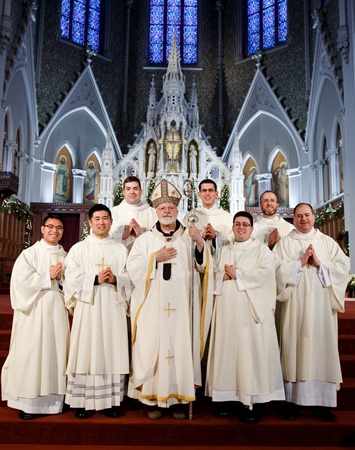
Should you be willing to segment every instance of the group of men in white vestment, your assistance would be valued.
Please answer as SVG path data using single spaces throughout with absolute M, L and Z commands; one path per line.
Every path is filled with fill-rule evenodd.
M 107 417 L 118 418 L 124 394 L 146 405 L 148 419 L 160 419 L 168 410 L 176 420 L 188 417 L 188 405 L 196 399 L 196 389 L 204 385 L 205 395 L 213 399 L 218 417 L 229 417 L 236 414 L 244 421 L 254 424 L 260 420 L 262 404 L 277 400 L 285 419 L 297 419 L 301 406 L 313 406 L 318 418 L 330 422 L 338 419 L 330 409 L 336 407 L 336 393 L 342 381 L 338 352 L 337 313 L 343 312 L 350 260 L 335 241 L 314 228 L 315 216 L 311 206 L 303 202 L 294 208 L 294 226 L 278 216 L 276 195 L 268 190 L 259 197 L 263 217 L 254 225 L 252 215 L 242 210 L 233 216 L 217 207 L 218 191 L 214 181 L 206 179 L 200 183 L 198 195 L 203 205 L 178 221 L 178 209 L 181 193 L 169 181 L 163 180 L 154 188 L 150 199 L 154 208 L 141 201 L 142 191 L 138 177 L 128 177 L 123 184 L 124 201 L 110 211 L 105 205 L 94 205 L 89 213 L 90 236 L 72 247 L 67 255 L 58 243 L 63 235 L 63 223 L 59 216 L 46 216 L 41 227 L 42 240 L 23 252 L 15 263 L 11 280 L 11 301 L 14 313 L 10 350 L 2 370 L 2 396 L 22 419 L 31 419 L 37 414 L 60 413 L 65 401 L 80 419 L 90 417 L 93 411 L 102 411 Z M 71 332 L 66 309 L 73 315 Z M 200 365 L 205 354 L 207 368 Z

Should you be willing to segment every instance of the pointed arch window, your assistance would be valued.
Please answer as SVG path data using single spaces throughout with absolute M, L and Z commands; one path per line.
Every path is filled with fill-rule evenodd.
M 180 48 L 180 53 L 183 64 L 196 64 L 198 60 L 198 0 L 150 0 L 149 25 L 149 64 L 163 64 L 168 62 L 173 36 L 175 35 Z
M 61 37 L 83 46 L 90 46 L 95 52 L 99 53 L 103 49 L 102 40 L 103 16 L 104 18 L 103 9 L 104 1 L 100 0 L 62 0 L 61 19 Z
M 270 49 L 286 42 L 288 32 L 287 9 L 287 0 L 247 0 L 247 55 L 251 55 L 260 50 Z

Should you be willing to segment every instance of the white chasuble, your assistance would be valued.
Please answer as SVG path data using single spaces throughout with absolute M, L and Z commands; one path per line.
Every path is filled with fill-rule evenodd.
M 119 205 L 112 208 L 112 215 L 113 223 L 110 231 L 110 235 L 115 238 L 118 242 L 122 242 L 129 250 L 133 244 L 135 237 L 129 236 L 126 240 L 122 241 L 122 235 L 125 229 L 133 218 L 139 224 L 143 232 L 151 229 L 157 221 L 156 211 L 147 203 L 141 203 L 138 205 L 130 205 L 124 199 Z
M 281 259 L 282 263 L 276 273 L 277 279 L 278 299 L 281 303 L 280 344 L 281 348 L 281 361 L 284 380 L 288 382 L 310 383 L 314 392 L 315 383 L 329 382 L 338 387 L 342 380 L 338 349 L 337 312 L 344 312 L 345 292 L 348 280 L 349 268 L 349 259 L 334 240 L 317 230 L 313 233 L 305 235 L 294 230 L 274 247 L 274 253 Z M 326 281 L 322 272 L 312 265 L 306 265 L 301 269 L 300 259 L 311 243 L 326 275 Z M 318 391 L 311 399 L 292 398 L 297 404 L 322 404 L 322 392 Z M 324 406 L 336 406 L 333 404 L 324 404 Z
M 68 375 L 82 374 L 87 375 L 112 375 L 125 374 L 129 372 L 126 310 L 130 292 L 130 285 L 125 270 L 125 266 L 127 255 L 127 249 L 112 238 L 99 239 L 91 235 L 84 240 L 74 245 L 68 253 L 66 268 L 65 297 L 67 307 L 74 311 L 71 335 L 71 341 L 67 371 Z M 117 285 L 106 283 L 94 285 L 95 277 L 102 270 L 109 266 L 117 280 Z
M 11 279 L 11 304 L 14 311 L 13 323 L 9 354 L 2 369 L 2 400 L 15 400 L 21 398 L 26 405 L 19 408 L 31 413 L 56 413 L 61 411 L 63 400 L 54 399 L 55 405 L 51 403 L 52 394 L 65 395 L 66 379 L 65 373 L 69 341 L 69 328 L 68 315 L 65 308 L 63 295 L 60 291 L 57 280 L 51 280 L 49 276 L 50 267 L 60 261 L 64 263 L 66 253 L 61 246 L 51 247 L 38 242 L 31 247 L 23 251 L 14 264 Z M 46 278 L 50 281 L 46 287 Z
M 228 212 L 214 205 L 213 207 L 209 209 L 202 207 L 198 207 L 194 212 L 198 218 L 198 220 L 195 224 L 201 234 L 209 222 L 217 233 L 215 241 L 215 245 L 213 248 L 211 240 L 206 240 L 212 253 L 217 249 L 234 241 L 234 237 L 232 229 L 233 221 L 233 216 Z M 187 213 L 183 220 L 185 226 L 188 226 L 188 221 L 189 213 Z
M 276 228 L 278 231 L 278 233 L 281 238 L 286 236 L 294 229 L 293 225 L 281 217 L 276 215 L 274 218 L 270 219 L 263 217 L 257 221 L 254 225 L 254 229 L 252 235 L 253 238 L 258 239 L 262 242 L 268 244 L 268 238 L 271 232 Z
M 284 399 L 284 394 L 274 316 L 276 297 L 276 289 L 273 253 L 257 240 L 250 239 L 246 242 L 230 244 L 217 251 L 214 258 L 216 285 L 207 371 L 206 392 L 215 401 L 239 401 L 246 405 Z M 234 266 L 237 270 L 237 280 L 223 280 L 225 264 Z
M 145 233 L 135 241 L 127 261 L 127 270 L 134 286 L 131 301 L 132 355 L 132 367 L 128 395 L 147 404 L 168 407 L 180 401 L 185 403 L 195 399 L 195 386 L 201 385 L 201 377 L 200 360 L 203 354 L 208 332 L 212 308 L 213 277 L 211 257 L 206 245 L 203 252 L 203 263 L 200 268 L 194 261 L 194 284 L 192 289 L 192 271 L 191 240 L 181 225 L 171 238 L 166 238 L 154 227 L 152 231 Z M 174 247 L 177 251 L 177 257 L 165 263 L 156 263 L 155 253 L 165 245 Z M 206 270 L 202 287 L 198 270 Z M 190 319 L 193 311 L 193 325 Z

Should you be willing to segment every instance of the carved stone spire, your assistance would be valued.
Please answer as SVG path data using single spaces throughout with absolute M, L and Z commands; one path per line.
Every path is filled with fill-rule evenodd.
M 242 169 L 242 154 L 239 147 L 239 139 L 236 131 L 234 138 L 232 150 L 231 175 L 231 211 L 237 211 L 244 210 L 245 206 L 244 191 L 244 177 Z
M 169 119 L 167 123 L 174 119 L 177 124 L 182 121 L 181 120 L 183 113 L 183 103 L 185 91 L 185 77 L 182 72 L 180 62 L 180 58 L 176 38 L 174 35 L 172 42 L 171 51 L 169 57 L 169 62 L 167 72 L 163 78 L 163 91 L 164 101 L 163 114 L 164 118 Z
M 111 136 L 107 131 L 106 144 L 102 154 L 102 170 L 100 174 L 100 186 L 99 203 L 105 204 L 110 210 L 113 206 L 113 150 Z
M 149 96 L 149 100 L 147 112 L 147 126 L 152 128 L 154 127 L 156 123 L 157 113 L 156 90 L 155 85 L 155 75 L 153 74 L 150 90 Z
M 191 128 L 197 130 L 197 129 L 199 125 L 199 119 L 198 100 L 196 86 L 196 82 L 195 77 L 193 77 L 192 90 L 191 90 L 189 106 L 189 119 L 190 123 L 189 124 Z

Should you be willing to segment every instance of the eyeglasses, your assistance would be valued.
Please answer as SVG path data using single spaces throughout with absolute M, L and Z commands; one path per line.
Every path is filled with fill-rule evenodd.
M 246 228 L 251 227 L 251 224 L 249 223 L 240 223 L 236 222 L 238 223 L 233 223 L 233 226 L 237 228 Z
M 56 231 L 63 231 L 64 228 L 61 226 L 55 226 L 51 224 L 49 225 L 44 225 L 45 228 L 46 226 L 49 230 L 53 230 L 56 229 Z
M 277 200 L 273 199 L 263 199 L 259 202 L 262 203 L 277 203 Z

